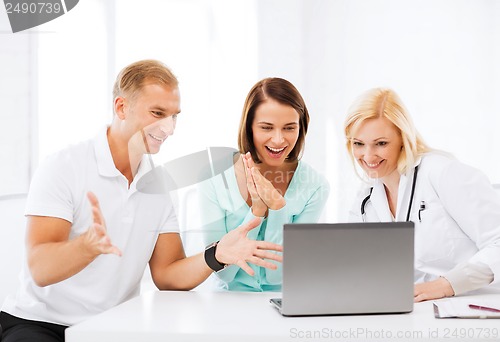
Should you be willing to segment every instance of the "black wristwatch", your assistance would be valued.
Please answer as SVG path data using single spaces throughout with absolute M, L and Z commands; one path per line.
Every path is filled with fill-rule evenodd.
M 225 268 L 228 265 L 219 262 L 216 258 L 215 256 L 217 245 L 220 241 L 215 241 L 217 242 L 212 243 L 206 247 L 204 254 L 204 257 L 205 261 L 210 268 L 215 272 L 217 272 Z

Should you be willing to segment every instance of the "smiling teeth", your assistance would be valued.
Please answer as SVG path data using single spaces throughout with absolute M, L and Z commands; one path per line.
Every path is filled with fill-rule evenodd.
M 149 135 L 156 140 L 162 142 L 165 140 L 161 138 L 150 133 Z
M 366 164 L 370 167 L 375 167 L 379 165 L 380 163 L 380 162 L 372 164 L 366 162 Z
M 268 149 L 275 153 L 278 153 L 284 150 L 286 147 L 284 147 L 280 149 L 270 148 L 272 147 L 266 146 Z

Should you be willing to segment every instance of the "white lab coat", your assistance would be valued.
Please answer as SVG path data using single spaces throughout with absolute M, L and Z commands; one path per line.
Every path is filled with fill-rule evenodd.
M 500 277 L 500 197 L 493 188 L 485 175 L 478 170 L 464 164 L 445 154 L 435 152 L 424 155 L 418 162 L 419 166 L 410 216 L 410 221 L 415 222 L 415 283 L 429 281 L 444 275 L 450 282 L 458 295 L 462 291 L 454 287 L 455 277 L 467 277 L 456 270 L 472 265 L 474 270 L 493 275 L 497 282 Z M 365 221 L 370 222 L 391 221 L 392 219 L 383 183 L 376 179 L 370 199 L 365 206 Z M 396 216 L 395 221 L 405 221 L 409 205 L 414 168 L 400 178 Z M 353 222 L 362 221 L 361 204 L 370 191 L 370 185 L 364 185 L 350 211 L 349 220 Z M 425 202 L 425 209 L 420 212 L 421 220 L 419 220 L 419 210 L 422 202 Z M 465 291 L 471 289 L 470 285 Z

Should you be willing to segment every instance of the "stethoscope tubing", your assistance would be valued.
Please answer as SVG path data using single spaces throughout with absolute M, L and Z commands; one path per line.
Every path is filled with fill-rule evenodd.
M 415 191 L 416 183 L 418 172 L 419 165 L 417 165 L 414 170 L 414 173 L 412 183 L 412 187 L 410 196 L 410 200 L 407 212 L 406 221 L 409 221 Z M 361 215 L 364 222 L 365 220 L 365 207 L 368 201 L 370 200 L 373 189 L 373 187 L 370 188 L 370 193 L 364 198 L 361 204 Z

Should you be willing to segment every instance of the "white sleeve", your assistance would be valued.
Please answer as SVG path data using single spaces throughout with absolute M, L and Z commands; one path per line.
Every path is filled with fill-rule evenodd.
M 450 283 L 456 296 L 473 290 L 481 288 L 489 284 L 493 281 L 493 273 L 488 265 L 465 262 L 458 265 L 443 275 Z
M 450 278 L 450 283 L 455 284 L 458 293 L 485 283 L 496 275 L 500 275 L 500 198 L 493 188 L 485 175 L 478 170 L 454 160 L 444 171 L 439 178 L 439 182 L 435 183 L 437 193 L 440 198 L 445 209 L 456 222 L 464 233 L 473 241 L 478 248 L 478 252 L 474 255 L 464 264 L 458 265 L 444 276 Z
M 167 233 L 179 233 L 180 231 L 179 224 L 175 208 L 172 202 L 172 196 L 169 194 L 163 211 L 164 215 L 162 221 L 159 232 L 160 234 Z
M 25 210 L 25 215 L 58 217 L 73 223 L 74 195 L 72 189 L 74 189 L 74 173 L 71 169 L 72 164 L 70 160 L 65 160 L 64 155 L 59 154 L 47 158 L 37 169 L 31 182 Z

